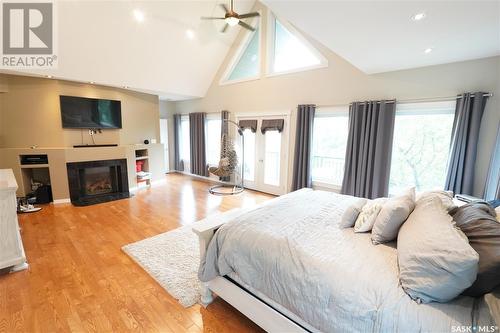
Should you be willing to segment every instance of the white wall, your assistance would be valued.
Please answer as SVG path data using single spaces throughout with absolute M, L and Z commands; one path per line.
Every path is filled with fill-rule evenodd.
M 303 72 L 271 77 L 263 77 L 258 80 L 219 86 L 219 81 L 242 39 L 241 33 L 237 40 L 226 57 L 205 97 L 198 99 L 175 102 L 175 113 L 231 111 L 232 115 L 236 113 L 281 110 L 293 110 L 290 130 L 295 134 L 295 109 L 298 104 L 313 103 L 319 105 L 345 105 L 351 102 L 373 99 L 388 99 L 395 98 L 399 100 L 453 96 L 463 92 L 483 91 L 494 93 L 494 97 L 488 101 L 481 128 L 476 167 L 475 195 L 482 194 L 497 131 L 500 121 L 500 88 L 499 84 L 500 72 L 500 57 L 495 57 L 463 62 L 371 75 L 365 74 L 340 57 L 312 39 L 308 40 L 329 60 L 329 67 Z M 263 11 L 262 24 L 266 25 L 266 7 L 260 7 Z M 293 156 L 294 135 L 292 135 L 289 156 Z M 290 157 L 289 166 L 289 174 L 291 178 L 293 161 Z M 266 59 L 262 59 L 262 70 L 266 69 Z M 265 39 L 261 44 L 261 48 L 266 49 Z
M 160 119 L 168 119 L 168 134 L 169 156 L 169 170 L 175 170 L 174 147 L 174 134 L 173 119 L 173 115 L 175 112 L 175 102 L 161 100 L 159 104 L 159 109 Z

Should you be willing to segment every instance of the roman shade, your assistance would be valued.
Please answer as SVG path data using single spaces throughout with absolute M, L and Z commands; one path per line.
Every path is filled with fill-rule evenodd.
M 190 127 L 190 153 L 191 173 L 202 176 L 208 176 L 208 172 L 206 160 L 205 133 L 205 125 L 206 113 L 189 113 Z
M 249 129 L 254 133 L 257 131 L 257 120 L 240 120 L 238 124 L 240 128 L 244 129 L 242 130 Z
M 482 116 L 484 111 L 488 96 L 483 92 L 478 92 L 474 93 L 465 93 L 457 97 L 455 116 L 452 132 L 451 147 L 446 178 L 445 189 L 452 191 L 456 194 L 473 194 L 474 171 L 477 151 L 477 147 Z
M 263 121 L 262 119 L 261 131 L 263 135 L 266 131 L 275 130 L 276 130 L 281 133 L 283 129 L 284 125 L 284 119 L 264 119 Z
M 184 167 L 183 163 L 180 158 L 180 147 L 181 137 L 180 139 L 181 131 L 181 115 L 175 113 L 173 117 L 174 121 L 174 166 L 175 170 L 180 171 L 184 171 Z
M 341 193 L 371 199 L 389 195 L 388 191 L 395 113 L 395 101 L 382 101 L 355 102 L 350 105 L 349 116 L 349 130 L 346 153 L 343 183 Z

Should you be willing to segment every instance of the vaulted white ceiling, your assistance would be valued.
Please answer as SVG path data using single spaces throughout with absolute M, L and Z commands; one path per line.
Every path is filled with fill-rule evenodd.
M 57 2 L 58 69 L 53 70 L 29 70 L 29 74 L 51 75 L 57 78 L 121 87 L 127 86 L 135 90 L 156 94 L 165 99 L 177 100 L 204 96 L 237 34 L 241 28 L 237 27 L 224 34 L 219 33 L 222 21 L 201 21 L 199 16 L 224 15 L 218 4 L 227 0 L 105 1 L 61 1 Z M 492 56 L 500 54 L 500 1 L 400 1 L 274 0 L 262 1 L 281 18 L 287 20 L 301 30 L 367 73 L 391 71 Z M 250 12 L 255 0 L 235 0 L 237 12 Z M 142 23 L 135 21 L 133 10 L 139 10 L 146 16 Z M 425 11 L 426 18 L 418 22 L 412 21 L 410 16 Z M 432 48 L 432 53 L 423 53 L 426 48 Z M 193 39 L 188 38 L 188 30 L 192 31 Z
M 366 73 L 373 73 L 420 67 L 487 57 L 500 54 L 500 1 L 430 1 L 426 0 L 414 1 L 401 0 L 383 1 L 352 1 L 262 0 L 270 9 Z M 414 15 L 422 12 L 426 15 L 423 20 L 415 21 L 410 18 Z M 423 52 L 429 48 L 433 50 L 429 53 Z
M 223 35 L 219 31 L 223 23 L 219 21 L 201 21 L 200 16 L 223 16 L 224 12 L 217 4 L 229 1 L 206 0 L 198 1 L 185 0 L 180 1 L 57 1 L 58 35 L 58 68 L 54 70 L 31 70 L 26 72 L 33 74 L 51 75 L 58 78 L 122 87 L 127 86 L 135 90 L 158 94 L 161 98 L 174 100 L 203 96 L 206 92 L 229 49 L 240 27 L 231 28 Z M 235 7 L 240 13 L 249 11 L 253 7 L 254 1 L 236 0 Z M 139 10 L 145 15 L 142 23 L 136 21 L 133 14 L 134 10 Z M 192 30 L 193 39 L 189 39 L 187 30 Z

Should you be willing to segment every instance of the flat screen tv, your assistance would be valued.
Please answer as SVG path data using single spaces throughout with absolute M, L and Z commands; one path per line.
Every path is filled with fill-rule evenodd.
M 114 100 L 87 98 L 60 95 L 60 105 L 63 128 L 84 129 L 113 129 L 122 128 L 121 111 L 121 102 Z

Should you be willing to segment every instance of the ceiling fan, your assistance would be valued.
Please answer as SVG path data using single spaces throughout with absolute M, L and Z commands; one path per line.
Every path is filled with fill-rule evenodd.
M 219 4 L 225 12 L 225 17 L 201 17 L 202 20 L 224 20 L 225 24 L 221 31 L 223 34 L 227 30 L 229 26 L 234 26 L 239 25 L 251 31 L 255 31 L 256 29 L 241 20 L 244 19 L 259 16 L 259 12 L 254 12 L 242 14 L 239 14 L 234 11 L 234 7 L 233 0 L 230 0 L 230 6 L 229 10 L 225 4 Z

